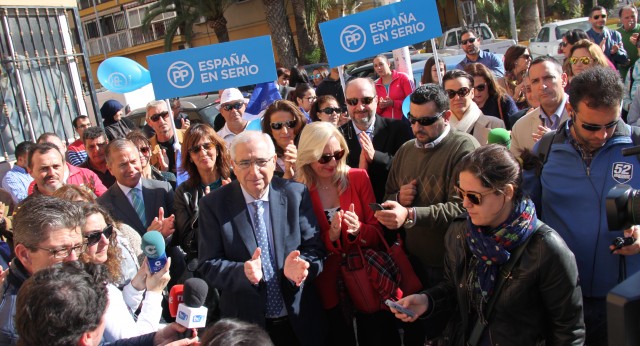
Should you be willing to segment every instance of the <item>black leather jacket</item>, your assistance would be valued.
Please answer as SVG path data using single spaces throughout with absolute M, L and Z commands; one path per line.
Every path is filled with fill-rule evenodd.
M 577 268 L 574 256 L 560 236 L 553 229 L 547 228 L 536 231 L 512 272 L 511 278 L 506 281 L 496 303 L 486 331 L 492 345 L 583 345 L 585 334 L 581 289 L 579 285 Z M 444 333 L 442 345 L 464 345 L 475 324 L 475 311 L 468 297 L 467 279 L 470 270 L 475 270 L 470 266 L 472 255 L 465 240 L 467 230 L 466 213 L 451 224 L 445 237 L 445 266 L 444 281 L 425 292 L 433 306 L 429 307 L 428 316 L 432 316 L 444 310 L 454 309 L 452 318 Z

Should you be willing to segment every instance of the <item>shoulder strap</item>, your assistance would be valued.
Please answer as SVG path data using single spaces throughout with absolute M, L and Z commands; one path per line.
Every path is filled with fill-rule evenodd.
M 510 277 L 513 269 L 518 262 L 525 249 L 530 241 L 535 235 L 539 231 L 549 227 L 541 221 L 537 219 L 537 224 L 531 235 L 525 240 L 525 242 L 512 253 L 509 259 L 500 269 L 500 274 L 496 283 L 494 291 L 490 299 L 489 299 L 485 313 L 485 318 L 488 323 L 493 311 L 497 300 L 500 294 L 504 284 Z M 478 318 L 469 338 L 467 345 L 474 346 L 478 343 L 487 325 L 483 324 L 480 318 Z

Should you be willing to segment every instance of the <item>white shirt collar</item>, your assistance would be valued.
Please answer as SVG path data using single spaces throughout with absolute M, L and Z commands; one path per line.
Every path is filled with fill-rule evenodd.
M 442 140 L 447 136 L 447 135 L 450 131 L 451 127 L 450 127 L 449 123 L 445 123 L 445 128 L 443 132 L 439 137 L 432 141 L 428 143 L 424 144 L 420 143 L 416 138 L 415 143 L 415 147 L 421 149 L 429 149 L 433 148 L 443 141 Z
M 269 197 L 270 186 L 267 186 L 263 195 L 258 199 L 257 199 L 252 196 L 241 186 L 241 190 L 246 203 L 246 204 L 250 204 L 256 200 L 260 200 L 265 202 L 269 202 L 269 200 L 268 195 Z
M 129 191 L 133 188 L 125 186 L 116 181 L 116 182 L 125 195 L 126 196 L 128 197 Z M 140 178 L 138 182 L 134 188 L 138 188 L 141 192 L 142 190 L 142 178 Z

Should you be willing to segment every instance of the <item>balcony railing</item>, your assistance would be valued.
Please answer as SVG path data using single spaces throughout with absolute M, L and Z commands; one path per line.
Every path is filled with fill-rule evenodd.
M 99 55 L 104 54 L 103 47 L 103 43 L 107 52 L 111 52 L 132 47 L 154 41 L 163 39 L 166 33 L 166 29 L 173 19 L 171 18 L 166 20 L 153 23 L 149 30 L 143 30 L 142 27 L 138 27 L 113 34 L 103 36 L 103 42 L 102 44 L 100 38 L 91 39 L 87 41 L 88 52 L 90 56 Z

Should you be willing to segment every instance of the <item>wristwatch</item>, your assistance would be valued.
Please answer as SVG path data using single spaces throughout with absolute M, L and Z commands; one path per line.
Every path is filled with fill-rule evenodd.
M 413 207 L 409 208 L 407 208 L 407 213 L 408 211 L 407 217 L 403 225 L 405 229 L 406 228 L 410 228 L 414 226 L 415 224 L 415 208 Z

